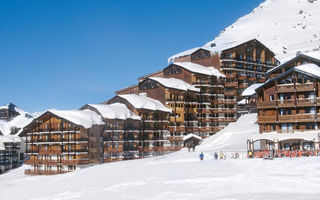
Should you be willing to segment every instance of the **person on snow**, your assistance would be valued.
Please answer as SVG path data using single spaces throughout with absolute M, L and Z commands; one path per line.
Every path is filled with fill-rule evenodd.
M 219 159 L 218 158 L 218 153 L 216 152 L 215 151 L 214 156 L 215 160 Z
M 224 159 L 224 153 L 223 155 L 222 151 L 220 151 L 220 160 Z
M 204 155 L 202 151 L 199 156 L 201 161 L 202 160 L 204 159 Z

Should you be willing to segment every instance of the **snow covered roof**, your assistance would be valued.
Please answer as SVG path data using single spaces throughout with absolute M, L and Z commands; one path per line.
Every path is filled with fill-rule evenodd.
M 187 140 L 193 137 L 194 138 L 201 140 L 203 139 L 201 137 L 191 133 L 183 137 L 183 141 Z
M 196 48 L 189 49 L 174 55 L 168 58 L 168 62 L 172 61 L 173 62 L 175 58 L 177 58 L 190 55 L 195 52 L 199 50 L 200 49 L 211 51 L 209 50 L 205 47 L 194 47 Z
M 293 68 L 292 68 L 284 73 L 283 73 L 276 77 L 272 79 L 269 79 L 263 84 L 256 89 L 256 91 L 260 90 L 260 89 L 269 84 L 281 78 L 291 72 L 294 71 L 310 76 L 315 77 L 319 79 L 320 79 L 320 68 L 318 65 L 311 63 L 307 63 L 309 64 L 305 64 L 297 66 Z
M 94 125 L 100 125 L 104 124 L 104 123 L 100 115 L 99 115 L 95 112 L 87 109 L 85 110 L 61 110 L 51 109 L 44 113 L 46 113 L 48 112 L 67 120 L 77 125 L 83 126 L 85 128 L 90 128 Z
M 5 143 L 13 142 L 16 143 L 21 142 L 21 138 L 15 135 L 7 135 L 5 136 L 0 136 L 0 150 L 5 150 L 4 142 Z
M 152 77 L 150 77 L 148 78 L 157 82 L 166 87 L 180 90 L 187 91 L 191 91 L 200 92 L 200 88 L 196 88 L 193 86 L 180 79 L 172 78 L 153 77 Z
M 90 106 L 94 108 L 101 114 L 103 118 L 110 119 L 120 119 L 124 120 L 129 119 L 141 120 L 141 118 L 128 109 L 126 105 L 121 103 L 116 103 L 112 104 L 107 104 L 109 105 L 103 104 L 87 104 Z
M 247 104 L 247 100 L 245 99 L 243 99 L 239 101 L 236 103 L 239 105 L 246 105 Z
M 211 76 L 215 76 L 219 78 L 224 78 L 225 76 L 224 74 L 220 73 L 221 72 L 213 67 L 208 67 L 200 65 L 195 63 L 189 62 L 175 62 L 173 64 L 181 67 L 192 72 L 202 74 Z
M 284 63 L 267 71 L 267 75 L 277 70 L 282 68 L 288 64 L 290 62 L 301 57 L 306 57 L 314 60 L 319 62 L 320 64 L 320 52 L 319 50 L 317 51 L 311 51 L 299 54 L 299 55 L 285 59 L 285 62 L 282 62 Z
M 274 141 L 282 141 L 290 139 L 303 139 L 307 141 L 314 141 L 318 140 L 319 136 L 319 131 L 315 130 L 316 131 L 303 131 L 305 132 L 300 131 L 296 131 L 293 133 L 282 133 L 280 134 L 276 132 L 265 133 L 261 134 L 255 134 L 250 136 L 249 139 L 253 141 L 255 141 L 263 139 Z
M 253 84 L 247 88 L 242 92 L 242 96 L 251 96 L 255 94 L 256 92 L 255 90 L 263 84 L 264 83 L 255 83 L 257 84 Z
M 139 109 L 144 109 L 156 111 L 170 112 L 171 114 L 171 109 L 170 109 L 165 106 L 159 101 L 148 97 L 143 95 L 129 94 L 126 94 L 122 95 L 116 95 L 128 101 L 134 108 Z

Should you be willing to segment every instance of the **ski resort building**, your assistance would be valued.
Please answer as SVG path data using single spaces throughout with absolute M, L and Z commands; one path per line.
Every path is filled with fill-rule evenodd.
M 298 55 L 295 59 L 278 67 L 267 75 L 271 78 L 256 90 L 258 94 L 258 101 L 257 105 L 258 111 L 258 122 L 260 130 L 260 135 L 256 136 L 251 142 L 258 140 L 263 141 L 262 144 L 266 149 L 271 148 L 278 150 L 310 150 L 312 149 L 319 150 L 319 131 L 318 131 L 320 116 L 320 93 L 319 89 L 320 83 L 320 68 L 317 64 L 302 62 L 295 62 L 294 60 L 299 60 L 305 57 Z M 292 62 L 298 65 L 292 67 Z M 282 71 L 281 75 L 278 71 Z
M 124 95 L 118 95 L 114 97 L 103 104 L 123 103 L 134 113 L 141 118 L 139 129 L 139 143 L 138 147 L 139 153 L 139 157 L 144 157 L 154 155 L 162 155 L 166 152 L 173 151 L 181 149 L 180 145 L 176 147 L 175 143 L 169 143 L 170 138 L 169 125 L 169 116 L 172 110 L 165 106 L 159 101 L 146 96 L 146 94 L 142 94 L 138 95 L 134 94 L 126 94 Z
M 10 120 L 15 117 L 19 115 L 19 111 L 18 113 L 15 109 L 15 105 L 11 103 L 8 104 L 3 106 L 0 106 L 0 120 L 6 120 L 6 121 Z
M 217 46 L 213 43 L 210 47 L 194 48 L 180 53 L 169 58 L 169 62 L 185 62 L 187 61 L 200 64 L 204 66 L 212 66 L 224 73 L 226 77 L 225 88 L 225 96 L 228 98 L 233 98 L 238 101 L 242 100 L 242 92 L 249 86 L 254 83 L 262 83 L 266 81 L 266 72 L 279 64 L 275 58 L 275 54 L 263 44 L 256 39 L 255 39 L 241 43 L 230 43 L 229 45 Z
M 0 174 L 8 170 L 18 167 L 20 164 L 20 160 L 23 159 L 23 153 L 21 152 L 20 145 L 21 141 L 20 137 L 11 135 L 7 135 L 9 136 L 0 136 Z
M 197 107 L 197 113 L 199 128 L 199 135 L 204 136 L 208 136 L 224 128 L 227 124 L 236 120 L 236 101 L 232 99 L 225 98 L 224 92 L 225 76 L 216 69 L 212 67 L 207 67 L 197 64 L 189 62 L 179 62 L 171 64 L 163 70 L 164 72 L 164 77 L 172 77 L 180 79 L 190 84 L 196 88 L 201 89 L 197 94 L 196 100 L 198 104 Z
M 147 96 L 158 100 L 172 110 L 169 120 L 170 122 L 169 129 L 171 138 L 169 137 L 170 142 L 174 142 L 176 146 L 183 146 L 182 138 L 184 134 L 191 133 L 198 133 L 199 131 L 198 121 L 197 114 L 197 102 L 196 95 L 200 90 L 185 82 L 179 79 L 173 78 L 149 77 L 139 83 L 139 91 L 147 94 Z
M 26 155 L 31 158 L 24 163 L 30 165 L 30 169 L 25 170 L 25 174 L 30 175 L 51 175 L 68 172 L 76 169 L 82 166 L 86 166 L 94 164 L 103 163 L 103 147 L 101 149 L 103 128 L 105 124 L 100 115 L 90 110 L 48 110 L 38 117 L 25 127 L 20 136 L 26 138 Z
M 89 109 L 101 115 L 104 121 L 105 125 L 102 138 L 103 142 L 103 158 L 104 162 L 109 162 L 113 161 L 130 159 L 139 158 L 139 126 L 141 118 L 128 109 L 124 104 L 117 103 L 108 105 L 102 104 L 88 104 L 82 107 L 81 110 Z

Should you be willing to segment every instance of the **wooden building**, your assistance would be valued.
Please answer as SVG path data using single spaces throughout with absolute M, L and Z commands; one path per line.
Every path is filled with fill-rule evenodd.
M 148 97 L 153 98 L 158 100 L 172 110 L 171 114 L 169 119 L 170 123 L 169 127 L 170 135 L 169 139 L 172 146 L 178 147 L 183 146 L 182 137 L 189 133 L 199 133 L 199 128 L 197 114 L 197 108 L 198 104 L 197 99 L 197 95 L 200 91 L 199 89 L 179 79 L 173 78 L 149 77 L 139 83 L 139 90 L 141 93 L 145 93 Z
M 16 106 L 14 104 L 10 103 L 3 106 L 0 106 L 0 120 L 6 120 L 6 121 L 10 120 L 19 115 L 20 115 L 15 109 Z
M 168 140 L 170 134 L 168 130 L 169 124 L 169 116 L 172 110 L 165 106 L 159 101 L 148 97 L 144 94 L 137 95 L 135 94 L 127 94 L 123 95 L 118 95 L 114 97 L 103 104 L 121 103 L 125 104 L 128 108 L 141 118 L 139 129 L 139 143 L 138 147 L 139 153 L 139 157 L 142 157 L 154 155 L 163 155 L 167 151 L 173 151 L 181 148 L 170 147 Z
M 31 158 L 24 163 L 30 165 L 30 169 L 25 170 L 25 174 L 30 175 L 51 175 L 68 172 L 77 169 L 78 167 L 101 163 L 103 162 L 103 149 L 101 149 L 103 128 L 105 124 L 100 115 L 90 110 L 50 110 L 45 112 L 35 119 L 23 129 L 20 136 L 26 138 L 26 155 Z
M 264 147 L 268 149 L 273 148 L 277 150 L 306 150 L 310 149 L 319 150 L 319 135 L 318 131 L 320 116 L 320 93 L 319 89 L 320 83 L 320 67 L 314 63 L 304 64 L 295 67 L 281 68 L 286 71 L 276 76 L 270 75 L 270 79 L 256 90 L 258 94 L 258 101 L 257 105 L 258 111 L 258 120 L 260 135 L 253 139 L 262 141 Z M 278 69 L 273 71 L 278 74 Z M 251 140 L 251 146 L 253 141 L 255 140 Z
M 21 149 L 20 147 L 21 141 L 20 137 L 12 135 L 7 135 L 9 136 L 0 136 L 0 174 L 6 171 L 17 167 L 20 165 L 21 159 L 23 159 L 23 154 L 21 153 Z
M 200 130 L 199 131 L 199 135 L 205 137 L 223 129 L 228 123 L 236 121 L 236 100 L 227 98 L 224 93 L 225 76 L 216 69 L 212 67 L 207 67 L 197 64 L 189 62 L 176 62 L 178 63 L 173 63 L 164 69 L 164 77 L 172 77 L 184 80 L 186 82 L 193 85 L 195 87 L 200 89 L 200 93 L 198 91 L 196 100 L 198 103 L 197 110 Z
M 128 109 L 125 104 L 117 103 L 108 105 L 102 104 L 88 104 L 79 109 L 81 110 L 88 109 L 93 111 L 101 115 L 104 121 L 105 125 L 103 133 L 103 156 L 104 162 L 108 162 L 120 160 L 132 159 L 139 158 L 139 151 L 138 147 L 139 143 L 139 126 L 141 118 Z
M 253 39 L 242 43 L 238 42 L 217 46 L 214 43 L 204 47 L 191 49 L 173 56 L 169 58 L 169 62 L 186 62 L 186 61 L 200 64 L 204 66 L 212 66 L 220 70 L 226 75 L 225 90 L 225 97 L 235 99 L 238 101 L 242 100 L 241 93 L 249 86 L 254 83 L 262 83 L 266 81 L 266 72 L 279 64 L 279 63 L 275 58 L 275 54 L 263 44 L 256 39 Z

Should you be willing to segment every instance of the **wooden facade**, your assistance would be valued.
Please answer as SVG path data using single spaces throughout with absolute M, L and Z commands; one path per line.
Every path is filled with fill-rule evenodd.
M 134 113 L 141 118 L 138 128 L 139 133 L 138 134 L 138 157 L 146 157 L 156 155 L 162 155 L 166 152 L 180 149 L 181 148 L 169 147 L 168 142 L 169 131 L 168 133 L 169 125 L 169 117 L 170 111 L 154 110 L 138 107 L 133 103 L 124 98 L 125 95 L 117 95 L 103 104 L 121 103 L 124 104 Z M 138 102 L 138 104 L 143 104 L 143 102 Z M 140 96 L 138 95 L 132 95 L 135 96 Z
M 103 125 L 93 125 L 89 128 L 85 128 L 82 124 L 77 124 L 71 121 L 49 111 L 47 111 L 26 126 L 20 136 L 26 137 L 26 155 L 30 157 L 30 159 L 24 162 L 32 167 L 26 170 L 24 174 L 31 175 L 52 175 L 72 171 L 82 166 L 86 166 L 103 162 L 103 152 L 100 147 L 101 140 L 102 136 L 101 135 L 103 129 Z
M 223 129 L 228 123 L 236 121 L 236 100 L 226 98 L 224 92 L 225 78 L 201 73 L 194 72 L 182 67 L 183 65 L 179 63 L 173 63 L 164 69 L 164 77 L 172 77 L 180 79 L 200 89 L 200 92 L 196 93 L 196 98 L 194 99 L 197 103 L 197 115 L 199 128 L 198 135 L 205 137 L 213 134 Z

